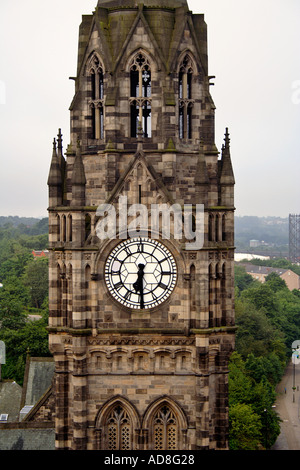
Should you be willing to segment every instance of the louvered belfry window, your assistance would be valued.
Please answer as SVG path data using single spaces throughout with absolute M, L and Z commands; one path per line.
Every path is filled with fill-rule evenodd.
M 191 60 L 189 56 L 190 55 L 186 55 L 183 60 L 180 67 L 179 76 L 179 88 L 178 92 L 179 96 L 179 139 L 192 139 L 192 111 L 194 99 L 193 101 L 192 96 L 192 87 L 193 69 Z
M 141 125 L 143 133 L 143 137 L 147 138 L 151 138 L 151 73 L 150 64 L 147 58 L 141 52 L 135 55 L 130 67 L 130 96 L 131 120 L 131 137 L 137 137 L 139 124 Z
M 89 73 L 91 78 L 91 100 L 88 102 L 91 108 L 92 116 L 92 139 L 103 139 L 104 135 L 104 76 L 103 69 L 98 58 L 95 54 L 91 61 Z

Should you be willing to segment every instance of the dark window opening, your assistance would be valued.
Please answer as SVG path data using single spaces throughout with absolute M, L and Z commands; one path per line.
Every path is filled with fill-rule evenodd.
M 192 139 L 192 107 L 193 103 L 192 96 L 192 89 L 193 73 L 191 61 L 190 57 L 187 55 L 183 59 L 178 76 L 178 86 L 179 108 L 179 139 Z
M 147 59 L 140 53 L 135 56 L 135 57 L 131 66 L 130 77 L 130 93 L 131 97 L 130 122 L 130 136 L 137 138 L 139 125 L 141 125 L 144 137 L 147 138 L 151 137 L 151 73 L 150 66 Z

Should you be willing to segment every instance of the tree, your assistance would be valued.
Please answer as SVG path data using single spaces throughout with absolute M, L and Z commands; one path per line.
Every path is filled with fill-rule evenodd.
M 253 353 L 248 355 L 248 356 L 245 362 L 245 368 L 249 376 L 253 378 L 256 383 L 260 383 L 262 380 L 267 379 L 272 385 L 276 385 L 281 379 L 284 372 L 284 364 L 275 353 L 271 353 L 266 356 L 255 357 Z
M 261 446 L 261 435 L 262 425 L 260 417 L 254 412 L 251 406 L 243 403 L 238 403 L 230 407 L 229 412 L 230 433 L 229 438 L 229 446 L 231 450 L 258 450 Z
M 48 259 L 35 259 L 28 263 L 25 269 L 24 279 L 24 283 L 29 289 L 32 305 L 36 308 L 41 308 L 44 300 L 48 293 Z
M 242 292 L 242 297 L 249 300 L 253 304 L 257 310 L 263 310 L 267 316 L 271 318 L 275 316 L 279 311 L 279 307 L 275 297 L 271 288 L 268 283 L 264 283 L 256 287 L 252 287 Z
M 42 357 L 50 356 L 48 344 L 47 319 L 46 315 L 40 320 L 26 322 L 22 328 L 16 329 L 0 329 L 0 340 L 4 340 L 6 347 L 6 364 L 2 366 L 3 378 L 8 379 L 13 379 L 22 386 L 24 376 L 27 352 L 29 352 L 31 356 Z
M 267 316 L 264 311 L 258 311 L 253 303 L 248 300 L 248 298 L 238 298 L 236 301 L 236 323 L 238 327 L 236 335 L 236 349 L 245 360 L 248 355 L 252 353 L 256 356 L 263 356 L 273 352 L 284 362 L 286 358 L 286 352 L 283 333 L 275 327 Z
M 20 279 L 13 275 L 13 276 L 7 278 L 3 286 L 0 290 L 0 320 L 1 328 L 6 328 L 15 330 L 20 328 L 24 326 L 26 318 L 24 311 L 25 309 L 24 305 L 28 302 L 29 297 L 28 294 L 28 290 L 25 288 Z
M 239 293 L 240 292 L 256 284 L 257 283 L 250 274 L 247 273 L 244 266 L 240 266 L 239 265 L 235 266 L 235 285 L 238 289 Z
M 285 282 L 277 273 L 273 272 L 266 276 L 265 281 L 270 288 L 275 292 L 277 292 L 283 289 L 288 289 L 286 284 Z

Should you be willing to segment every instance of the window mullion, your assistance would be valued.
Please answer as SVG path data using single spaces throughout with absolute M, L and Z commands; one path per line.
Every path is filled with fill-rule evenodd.
M 183 77 L 183 99 L 187 99 L 187 74 L 188 73 L 184 72 Z

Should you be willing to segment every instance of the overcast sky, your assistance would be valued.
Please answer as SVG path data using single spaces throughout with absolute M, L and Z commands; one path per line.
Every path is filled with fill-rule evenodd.
M 217 76 L 211 91 L 216 107 L 216 144 L 220 150 L 223 140 L 225 127 L 229 127 L 231 138 L 231 152 L 236 180 L 236 215 L 278 216 L 287 217 L 289 213 L 300 213 L 300 0 L 189 0 L 189 8 L 195 13 L 204 13 L 208 28 L 209 50 L 209 74 Z M 48 193 L 47 180 L 52 151 L 52 142 L 60 126 L 64 137 L 64 149 L 69 142 L 69 108 L 74 92 L 74 83 L 68 77 L 76 75 L 78 32 L 82 14 L 91 14 L 96 6 L 96 0 L 0 0 L 0 216 L 12 215 L 40 217 L 47 216 Z

